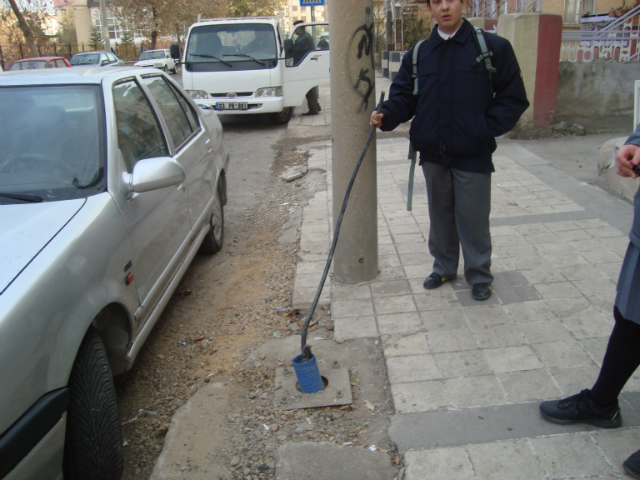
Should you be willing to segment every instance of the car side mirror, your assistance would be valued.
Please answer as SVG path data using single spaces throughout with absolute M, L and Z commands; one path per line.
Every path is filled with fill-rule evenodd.
M 185 180 L 185 173 L 179 164 L 171 158 L 167 157 L 159 157 L 140 160 L 134 165 L 133 172 L 131 176 L 131 190 L 136 193 L 141 193 L 171 186 L 181 183 Z
M 285 58 L 292 58 L 293 56 L 293 49 L 294 43 L 292 39 L 285 39 L 284 42 L 284 50 Z
M 170 48 L 170 52 L 171 58 L 176 59 L 174 60 L 179 60 L 180 56 L 180 48 L 178 44 L 171 44 Z
M 103 61 L 102 59 L 101 66 L 103 66 L 109 63 L 109 60 L 108 59 L 104 59 Z

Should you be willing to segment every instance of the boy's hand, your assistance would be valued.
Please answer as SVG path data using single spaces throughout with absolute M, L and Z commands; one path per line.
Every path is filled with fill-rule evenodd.
M 370 121 L 370 125 L 373 126 L 380 127 L 382 123 L 382 120 L 384 115 L 381 113 L 377 113 L 379 112 L 375 111 L 371 113 Z
M 616 169 L 617 174 L 623 177 L 637 178 L 639 176 L 633 168 L 640 164 L 640 146 L 628 144 L 617 150 L 615 157 Z

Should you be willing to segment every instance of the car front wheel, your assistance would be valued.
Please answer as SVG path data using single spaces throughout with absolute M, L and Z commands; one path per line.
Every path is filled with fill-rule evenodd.
M 210 230 L 204 238 L 199 250 L 200 253 L 212 255 L 220 251 L 223 245 L 224 231 L 224 212 L 220 192 L 216 190 L 216 197 L 214 203 L 214 207 L 212 216 L 210 220 Z
M 267 113 L 269 119 L 273 124 L 278 125 L 287 124 L 290 120 L 292 116 L 293 111 L 293 107 L 285 107 L 281 112 Z
M 99 479 L 104 480 L 119 480 L 123 474 L 124 462 L 123 441 L 114 385 L 104 345 L 96 328 L 91 326 L 84 338 L 74 363 L 69 380 L 70 402 L 67 414 L 67 420 L 63 470 L 65 480 Z

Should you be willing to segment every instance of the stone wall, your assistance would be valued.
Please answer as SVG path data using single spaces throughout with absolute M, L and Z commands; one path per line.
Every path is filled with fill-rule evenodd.
M 554 122 L 563 120 L 569 123 L 581 123 L 587 127 L 600 130 L 604 123 L 608 122 L 618 127 L 626 125 L 631 131 L 633 118 L 634 90 L 634 83 L 636 79 L 640 79 L 640 63 L 632 62 L 626 63 L 610 60 L 604 60 L 593 62 L 561 62 L 559 70 L 558 95 Z

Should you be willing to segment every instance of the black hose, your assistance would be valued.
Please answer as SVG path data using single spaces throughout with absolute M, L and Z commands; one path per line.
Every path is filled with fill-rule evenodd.
M 301 343 L 302 355 L 301 362 L 308 361 L 311 357 L 311 347 L 306 344 L 308 327 L 316 308 L 320 297 L 332 262 L 333 256 L 337 243 L 341 225 L 348 201 L 355 179 L 375 132 L 376 126 L 371 126 L 369 133 L 362 152 L 357 162 L 347 187 L 341 210 L 335 226 L 335 230 L 331 247 L 319 286 L 309 312 L 304 322 Z M 375 111 L 380 112 L 384 98 L 384 92 L 381 92 L 379 105 Z

